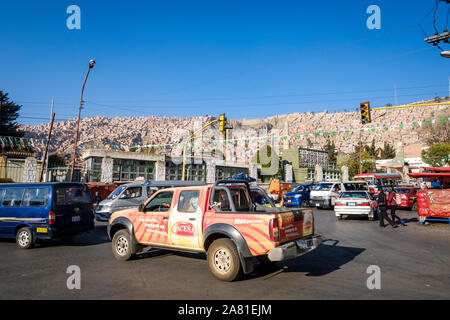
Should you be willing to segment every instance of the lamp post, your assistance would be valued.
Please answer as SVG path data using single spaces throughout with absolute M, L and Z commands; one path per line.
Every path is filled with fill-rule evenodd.
M 446 58 L 450 58 L 450 51 L 442 51 L 440 54 L 441 56 Z
M 84 80 L 81 93 L 80 100 L 77 122 L 76 127 L 76 131 L 74 147 L 73 155 L 72 159 L 72 163 L 70 179 L 71 183 L 73 181 L 74 169 L 75 166 L 76 152 L 78 140 L 79 131 L 79 127 L 80 117 L 83 100 L 83 94 L 85 85 L 89 74 L 91 69 L 93 68 L 96 62 L 95 61 L 91 59 L 89 62 L 89 66 L 88 71 Z

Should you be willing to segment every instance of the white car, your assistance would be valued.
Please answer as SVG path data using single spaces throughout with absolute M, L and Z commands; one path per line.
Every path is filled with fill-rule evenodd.
M 338 219 L 342 219 L 343 215 L 362 215 L 367 216 L 370 221 L 373 221 L 375 217 L 376 207 L 376 202 L 368 192 L 364 191 L 343 191 L 340 195 L 336 201 L 334 207 L 335 214 Z

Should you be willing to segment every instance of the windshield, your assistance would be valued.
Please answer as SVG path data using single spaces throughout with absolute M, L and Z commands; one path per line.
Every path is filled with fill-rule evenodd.
M 396 188 L 394 189 L 396 193 L 402 194 L 406 194 L 410 193 L 411 189 L 405 188 Z
M 365 192 L 343 192 L 340 196 L 341 199 L 352 198 L 363 199 L 367 199 L 368 197 L 367 193 Z
M 121 194 L 124 189 L 126 189 L 126 187 L 124 186 L 121 186 L 117 187 L 111 194 L 110 193 L 106 199 L 115 199 Z
M 345 190 L 349 191 L 356 190 L 368 190 L 368 185 L 365 183 L 344 183 Z
M 315 185 L 313 190 L 316 191 L 330 191 L 333 185 L 332 183 L 325 183 L 321 184 Z
M 300 192 L 304 191 L 305 187 L 301 185 L 297 185 L 299 186 L 295 186 L 289 191 L 294 193 L 296 192 Z

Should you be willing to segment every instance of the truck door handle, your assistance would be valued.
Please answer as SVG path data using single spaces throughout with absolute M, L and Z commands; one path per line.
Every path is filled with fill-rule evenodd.
M 195 221 L 197 219 L 195 218 L 189 218 L 190 221 Z

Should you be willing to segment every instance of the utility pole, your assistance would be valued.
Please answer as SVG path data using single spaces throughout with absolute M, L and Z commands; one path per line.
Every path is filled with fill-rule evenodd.
M 52 113 L 48 136 L 45 149 L 44 155 L 43 159 L 49 159 L 47 158 L 48 152 L 48 148 L 51 136 L 54 120 L 55 115 L 56 114 Z M 39 179 L 39 182 L 42 182 L 43 172 L 44 172 L 45 162 L 43 162 L 41 167 Z
M 48 161 L 49 157 L 48 152 L 45 159 L 45 177 L 44 181 L 46 182 L 48 177 Z M 51 122 L 52 122 L 54 106 L 54 100 L 52 99 L 51 109 L 50 118 Z

